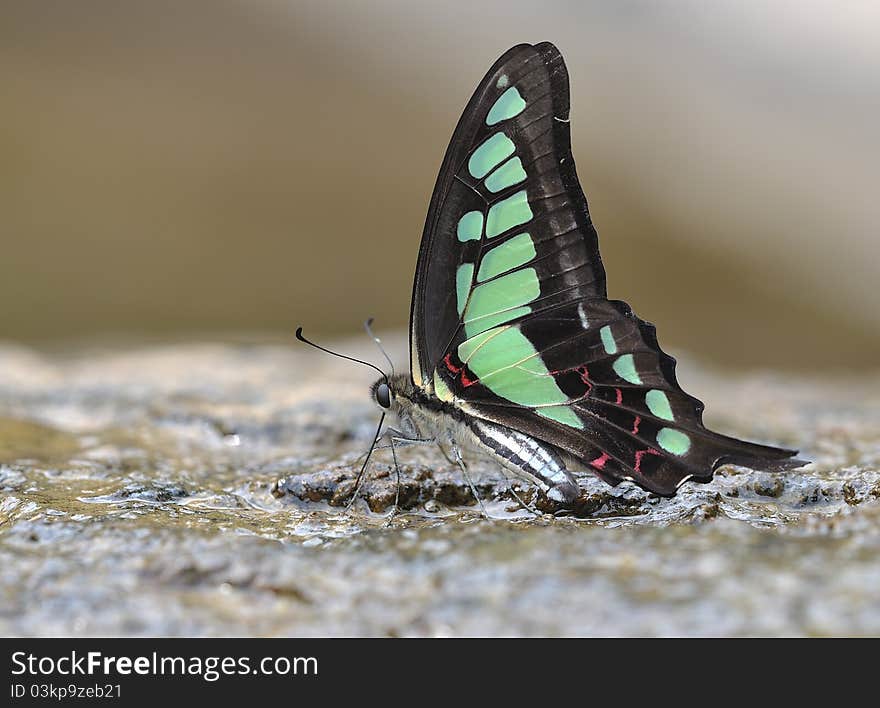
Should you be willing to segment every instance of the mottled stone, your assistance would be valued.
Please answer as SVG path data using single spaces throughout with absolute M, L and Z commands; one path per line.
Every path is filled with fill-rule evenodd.
M 581 480 L 583 492 L 574 509 L 561 511 L 524 483 L 511 484 L 494 463 L 469 458 L 470 475 L 490 519 L 484 519 L 460 471 L 431 446 L 398 450 L 400 485 L 389 450 L 377 450 L 350 511 L 345 510 L 380 413 L 367 397 L 370 371 L 307 350 L 291 343 L 168 346 L 43 354 L 10 345 L 0 346 L 0 635 L 627 635 L 880 634 L 880 565 L 880 380 L 876 375 L 830 381 L 768 374 L 751 376 L 705 371 L 687 360 L 682 365 L 684 387 L 706 401 L 708 425 L 728 434 L 800 449 L 811 465 L 779 476 L 729 465 L 710 484 L 686 484 L 673 499 L 660 498 L 626 483 L 613 488 L 589 476 Z M 379 359 L 365 338 L 338 346 L 356 355 Z M 406 362 L 404 339 L 385 337 L 395 361 Z

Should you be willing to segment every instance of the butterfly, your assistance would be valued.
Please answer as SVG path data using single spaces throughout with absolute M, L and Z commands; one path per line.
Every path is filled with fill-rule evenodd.
M 410 318 L 410 373 L 385 376 L 372 385 L 372 397 L 383 410 L 398 415 L 403 440 L 432 441 L 449 446 L 459 461 L 462 447 L 488 455 L 561 506 L 572 505 L 582 492 L 578 480 L 588 472 L 615 486 L 626 479 L 655 494 L 672 496 L 685 481 L 708 482 L 720 465 L 733 463 L 760 469 L 780 470 L 805 464 L 794 451 L 737 440 L 708 430 L 702 424 L 703 403 L 684 392 L 675 379 L 675 360 L 660 349 L 653 325 L 638 318 L 624 301 L 609 300 L 597 237 L 575 169 L 570 143 L 568 73 L 561 54 L 552 43 L 519 44 L 502 55 L 479 83 L 454 132 L 437 179 L 426 220 L 415 273 Z

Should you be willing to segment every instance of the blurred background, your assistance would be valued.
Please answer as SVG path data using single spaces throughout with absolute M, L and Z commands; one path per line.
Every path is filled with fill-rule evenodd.
M 9 1 L 0 4 L 0 338 L 47 346 L 102 339 L 220 339 L 250 335 L 288 338 L 299 323 L 316 337 L 358 332 L 364 317 L 376 315 L 381 332 L 406 326 L 414 264 L 431 189 L 451 132 L 477 81 L 502 51 L 519 42 L 554 41 L 565 55 L 571 76 L 573 153 L 598 231 L 612 297 L 629 300 L 639 315 L 657 324 L 663 346 L 727 366 L 854 370 L 880 362 L 879 249 L 880 5 L 874 2 L 690 1 L 659 3 L 642 0 L 506 2 L 373 0 Z

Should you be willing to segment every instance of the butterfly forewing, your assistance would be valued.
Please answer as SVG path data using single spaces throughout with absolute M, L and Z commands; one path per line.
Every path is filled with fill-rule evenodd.
M 568 81 L 564 62 L 554 46 L 546 44 L 516 46 L 499 59 L 477 88 L 456 129 L 441 168 L 425 227 L 414 284 L 411 324 L 412 371 L 415 382 L 430 386 L 430 376 L 453 343 L 490 327 L 493 322 L 580 297 L 605 295 L 605 275 L 598 252 L 597 239 L 576 177 L 570 151 Z M 519 303 L 534 292 L 539 295 L 526 303 Z
M 762 462 L 786 460 L 793 452 L 741 442 L 704 429 L 701 419 L 703 403 L 683 392 L 675 379 L 674 360 L 659 349 L 653 326 L 637 318 L 626 303 L 606 300 L 604 272 L 595 235 L 570 150 L 568 78 L 562 57 L 551 43 L 516 46 L 499 59 L 479 85 L 457 126 L 440 172 L 425 227 L 415 279 L 411 319 L 412 377 L 417 386 L 468 414 L 510 428 L 550 444 L 612 484 L 628 478 L 657 493 L 673 493 L 684 479 L 708 480 L 722 462 Z

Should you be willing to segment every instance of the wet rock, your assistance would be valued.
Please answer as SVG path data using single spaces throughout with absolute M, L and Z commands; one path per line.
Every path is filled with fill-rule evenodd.
M 777 498 L 781 495 L 784 489 L 784 482 L 780 475 L 773 476 L 767 475 L 763 475 L 752 484 L 755 494 L 766 497 Z
M 411 510 L 433 501 L 446 506 L 472 506 L 478 502 L 458 469 L 436 468 L 432 470 L 424 465 L 400 464 L 399 479 L 393 466 L 378 464 L 363 480 L 356 498 L 364 501 L 373 513 L 384 513 L 397 506 L 397 510 Z M 347 506 L 355 496 L 355 486 L 359 469 L 349 467 L 340 469 L 319 469 L 312 472 L 301 473 L 277 480 L 270 491 L 278 499 L 288 495 L 302 501 L 325 502 L 334 507 Z M 481 500 L 495 499 L 507 493 L 509 486 L 501 476 L 494 479 L 482 479 L 472 480 Z
M 190 345 L 45 354 L 0 344 L 0 632 L 4 635 L 488 635 L 880 634 L 876 589 L 880 583 L 880 378 L 863 375 L 853 381 L 705 372 L 685 361 L 686 387 L 708 403 L 706 424 L 731 435 L 798 448 L 813 464 L 780 476 L 729 465 L 708 484 L 685 484 L 673 499 L 660 498 L 626 483 L 613 488 L 589 476 L 581 480 L 582 494 L 572 509 L 560 509 L 525 483 L 511 482 L 492 462 L 468 459 L 470 474 L 489 519 L 485 519 L 463 475 L 430 446 L 399 450 L 400 481 L 389 450 L 376 451 L 351 510 L 346 511 L 379 415 L 366 394 L 370 376 L 354 366 L 295 348 L 294 344 Z M 396 361 L 405 361 L 405 338 L 383 337 Z M 359 344 L 341 345 L 357 356 Z

